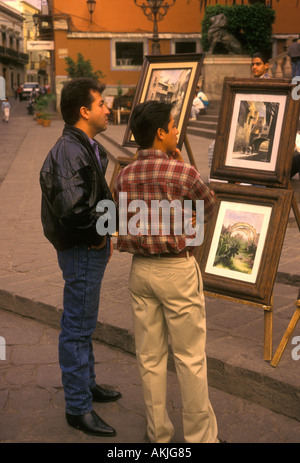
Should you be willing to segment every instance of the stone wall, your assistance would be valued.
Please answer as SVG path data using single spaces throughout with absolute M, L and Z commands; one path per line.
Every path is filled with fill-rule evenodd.
M 223 83 L 225 77 L 239 77 L 243 78 L 252 77 L 251 70 L 251 57 L 247 55 L 220 55 L 206 54 L 204 60 L 202 71 L 203 79 L 203 83 L 202 88 L 210 101 L 220 101 L 222 96 Z

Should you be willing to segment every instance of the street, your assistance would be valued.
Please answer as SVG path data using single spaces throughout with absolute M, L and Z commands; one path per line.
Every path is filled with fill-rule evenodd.
M 28 115 L 27 110 L 27 106 L 28 102 L 26 101 L 18 102 L 20 101 L 11 97 L 9 101 L 11 105 L 10 118 L 9 123 L 4 123 L 2 120 L 2 115 L 1 113 L 0 128 L 0 186 L 4 179 L 11 165 L 14 160 L 20 146 L 33 122 L 32 123 L 33 116 Z
M 134 343 L 128 283 L 131 258 L 127 253 L 114 252 L 102 285 L 99 316 L 95 337 L 95 350 L 99 383 L 119 389 L 124 397 L 116 403 L 96 406 L 100 416 L 117 429 L 117 436 L 113 439 L 90 437 L 69 427 L 64 419 L 64 402 L 57 356 L 57 341 L 62 305 L 62 279 L 57 264 L 55 252 L 43 236 L 40 221 L 40 207 L 39 170 L 48 151 L 61 133 L 63 122 L 57 117 L 49 128 L 40 127 L 26 112 L 26 103 L 13 102 L 12 115 L 8 124 L 0 123 L 0 130 L 2 183 L 0 189 L 0 335 L 6 342 L 6 358 L 0 360 L 0 443 L 20 442 L 145 443 L 145 418 L 140 381 L 134 355 Z M 263 358 L 263 310 L 208 297 L 206 301 L 207 315 L 207 350 L 209 374 L 210 397 L 218 420 L 220 438 L 230 443 L 300 443 L 299 372 L 300 361 L 290 356 L 293 347 L 289 344 L 277 368 L 273 368 Z M 274 348 L 276 348 L 295 309 L 299 268 L 299 236 L 297 228 L 288 228 L 278 272 L 285 281 L 276 281 L 274 293 Z M 180 392 L 174 368 L 170 365 L 168 376 L 168 405 L 175 430 L 174 443 L 183 443 Z M 190 137 L 198 166 L 207 176 L 207 145 L 211 142 L 200 137 Z M 109 126 L 106 135 L 117 141 L 123 138 L 125 126 Z M 299 336 L 299 326 L 295 329 L 294 336 Z M 101 140 L 106 148 L 106 138 Z

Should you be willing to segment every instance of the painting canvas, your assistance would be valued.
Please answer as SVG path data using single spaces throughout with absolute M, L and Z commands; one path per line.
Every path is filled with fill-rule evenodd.
M 255 283 L 262 253 L 269 224 L 271 212 L 271 207 L 257 206 L 224 201 L 221 203 L 213 240 L 206 267 L 206 272 L 239 280 Z
M 164 101 L 173 105 L 172 114 L 179 132 L 178 137 L 178 147 L 181 148 L 184 138 L 194 96 L 195 89 L 199 79 L 202 65 L 203 58 L 202 54 L 181 54 L 176 55 L 170 55 L 148 56 L 145 57 L 138 84 L 132 109 L 140 103 L 147 101 Z M 137 146 L 130 128 L 130 118 L 124 137 L 123 146 Z
M 271 188 L 249 185 L 242 185 L 219 182 L 214 182 L 210 184 L 218 199 L 215 212 L 205 229 L 203 244 L 196 249 L 195 257 L 200 266 L 203 278 L 204 289 L 207 294 L 212 294 L 244 301 L 257 305 L 270 306 L 273 288 L 292 202 L 293 191 L 277 188 Z
M 173 104 L 172 115 L 175 121 L 175 125 L 179 128 L 181 124 L 180 118 L 188 89 L 188 85 L 191 75 L 191 69 L 187 68 L 174 69 L 170 68 L 168 69 L 156 69 L 151 72 L 148 86 L 145 90 L 145 92 L 142 96 L 142 101 L 148 101 L 153 100 L 158 101 L 162 101 Z
M 232 118 L 233 122 L 231 127 L 225 165 L 271 171 L 275 170 L 280 139 L 282 122 L 285 108 L 286 96 L 282 95 L 276 97 L 267 95 L 236 94 L 235 103 Z
M 281 188 L 289 188 L 290 174 L 300 111 L 300 99 L 296 100 L 292 97 L 293 85 L 290 79 L 225 78 L 224 83 L 217 130 L 211 167 L 210 178 L 233 182 L 246 183 Z

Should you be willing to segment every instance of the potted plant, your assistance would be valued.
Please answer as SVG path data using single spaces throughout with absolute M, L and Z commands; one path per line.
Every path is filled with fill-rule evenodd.
M 45 128 L 46 127 L 50 126 L 51 122 L 50 116 L 51 117 L 50 113 L 46 111 L 43 111 L 41 114 L 42 124 Z
M 42 125 L 46 126 L 50 125 L 50 114 L 48 111 L 50 101 L 54 99 L 54 95 L 50 93 L 48 94 L 40 95 L 37 99 L 35 104 L 39 115 L 35 116 L 37 117 L 37 122 Z M 49 121 L 47 122 L 44 121 Z

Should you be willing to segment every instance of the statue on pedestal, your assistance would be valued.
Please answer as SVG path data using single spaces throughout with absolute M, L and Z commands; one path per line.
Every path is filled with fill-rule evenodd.
M 211 25 L 208 31 L 208 38 L 210 45 L 209 49 L 209 53 L 213 53 L 216 45 L 220 43 L 228 52 L 230 54 L 243 54 L 243 50 L 241 45 L 239 41 L 227 30 L 227 20 L 226 15 L 222 13 L 214 16 L 210 19 Z

